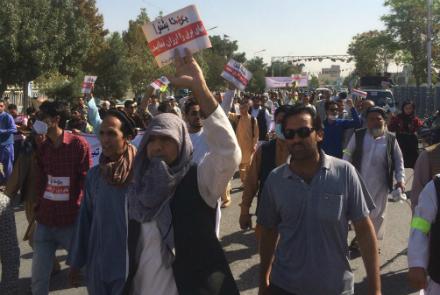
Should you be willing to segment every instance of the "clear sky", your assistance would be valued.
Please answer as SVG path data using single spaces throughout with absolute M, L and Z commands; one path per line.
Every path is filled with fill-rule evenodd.
M 128 20 L 136 18 L 141 8 L 146 8 L 149 18 L 155 18 L 160 11 L 167 14 L 191 4 L 196 4 L 207 29 L 217 26 L 210 34 L 222 35 L 226 34 L 233 40 L 237 40 L 239 45 L 239 51 L 245 51 L 248 59 L 259 55 L 269 64 L 272 56 L 346 54 L 348 46 L 353 36 L 359 33 L 376 29 L 384 29 L 384 24 L 379 20 L 381 16 L 387 13 L 387 9 L 383 5 L 384 0 L 252 0 L 207 0 L 203 1 L 171 0 L 167 1 L 149 0 L 97 0 L 98 9 L 104 15 L 105 27 L 111 31 L 125 31 L 128 27 Z M 328 66 L 334 63 L 328 62 L 306 62 L 306 71 L 317 72 L 324 66 Z M 352 64 L 339 63 L 347 72 L 355 66 Z M 264 52 L 256 53 L 264 48 Z

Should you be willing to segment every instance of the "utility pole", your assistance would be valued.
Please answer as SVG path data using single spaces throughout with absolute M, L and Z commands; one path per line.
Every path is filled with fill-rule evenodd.
M 429 103 L 431 103 L 432 95 L 432 0 L 427 0 L 428 15 L 427 22 L 428 22 L 427 27 L 427 76 L 428 92 L 428 96 L 427 96 Z M 426 110 L 427 114 L 428 114 L 430 107 L 428 106 L 428 102 L 424 105 L 426 105 Z

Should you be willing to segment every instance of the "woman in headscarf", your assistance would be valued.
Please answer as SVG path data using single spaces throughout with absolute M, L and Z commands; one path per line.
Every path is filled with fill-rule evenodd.
M 173 85 L 179 88 L 191 88 L 199 104 L 202 114 L 205 119 L 203 125 L 209 152 L 199 164 L 192 164 L 192 144 L 184 121 L 174 114 L 167 113 L 157 115 L 150 123 L 141 142 L 135 161 L 133 182 L 128 193 L 129 228 L 128 243 L 130 261 L 129 274 L 126 286 L 126 294 L 147 295 L 235 295 L 239 293 L 222 249 L 215 232 L 216 209 L 219 198 L 240 162 L 241 154 L 234 132 L 224 112 L 208 89 L 200 67 L 187 50 L 184 60 L 177 53 L 175 62 L 178 77 L 170 80 Z
M 405 168 L 414 168 L 414 166 L 418 156 L 418 143 L 417 132 L 423 124 L 423 121 L 418 118 L 415 114 L 415 105 L 412 101 L 407 101 L 403 103 L 401 113 L 395 117 L 392 118 L 390 122 L 388 127 L 389 131 L 396 133 L 397 140 L 401 148 L 404 159 L 404 164 Z
M 68 263 L 71 267 L 70 276 L 70 281 L 73 286 L 78 286 L 80 269 L 86 266 L 86 282 L 88 293 L 94 295 L 122 295 L 127 274 L 127 255 L 126 239 L 127 235 L 126 194 L 131 179 L 133 162 L 135 157 L 136 149 L 130 142 L 136 135 L 135 123 L 126 113 L 116 110 L 108 110 L 99 128 L 99 138 L 102 148 L 102 153 L 99 160 L 99 164 L 91 169 L 87 174 L 85 186 L 85 195 L 81 205 L 80 212 L 77 220 L 76 229 L 69 254 Z

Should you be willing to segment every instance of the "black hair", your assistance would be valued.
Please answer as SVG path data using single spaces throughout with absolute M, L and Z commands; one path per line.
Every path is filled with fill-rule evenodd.
M 126 108 L 131 107 L 134 103 L 134 101 L 132 100 L 126 100 L 124 103 L 124 107 Z
M 329 110 L 331 105 L 338 105 L 335 101 L 329 100 L 325 102 L 325 110 L 327 111 Z
M 348 98 L 347 97 L 347 92 L 341 92 L 338 94 L 338 98 L 343 100 L 344 99 Z
M 26 110 L 26 113 L 28 116 L 36 112 L 36 109 L 35 108 L 31 106 L 32 107 L 28 107 Z
M 104 118 L 111 116 L 117 118 L 121 123 L 121 130 L 124 136 L 124 138 L 128 138 L 130 136 L 132 140 L 133 139 L 135 138 L 137 134 L 136 125 L 133 119 L 128 116 L 124 111 L 122 111 L 115 109 L 110 109 L 105 113 Z
M 413 113 L 415 113 L 416 107 L 415 103 L 413 101 L 407 100 L 408 101 L 404 101 L 402 104 L 401 111 L 403 115 L 404 113 L 404 109 L 406 105 L 411 105 L 413 108 Z
M 192 99 L 188 100 L 185 104 L 184 109 L 185 114 L 188 114 L 191 108 L 191 107 L 196 106 L 200 105 L 199 104 L 198 102 Z
M 7 109 L 10 110 L 18 110 L 18 109 L 17 105 L 13 104 L 8 104 Z
M 70 112 L 66 103 L 57 100 L 57 101 L 44 101 L 40 107 L 40 111 L 46 115 L 50 116 L 50 117 L 54 118 L 58 116 L 60 117 L 59 123 L 59 127 L 63 129 L 65 129 L 66 125 L 66 121 L 70 119 Z
M 291 105 L 282 105 L 276 109 L 274 113 L 274 117 L 275 119 L 278 115 L 278 114 L 282 113 L 286 113 L 294 107 Z
M 286 112 L 282 122 L 282 132 L 284 133 L 286 124 L 288 119 L 291 117 L 296 116 L 300 114 L 308 114 L 311 116 L 312 122 L 312 126 L 315 130 L 316 131 L 321 131 L 323 128 L 321 119 L 313 109 L 302 104 L 298 104 L 293 106 Z

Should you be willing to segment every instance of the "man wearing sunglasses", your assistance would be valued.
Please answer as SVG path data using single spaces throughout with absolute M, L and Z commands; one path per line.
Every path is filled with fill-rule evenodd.
M 368 294 L 381 295 L 378 253 L 374 228 L 369 217 L 370 210 L 374 208 L 369 194 L 354 167 L 349 163 L 327 155 L 318 147 L 323 138 L 321 121 L 314 111 L 299 104 L 284 116 L 282 129 L 291 158 L 290 163 L 282 165 L 271 172 L 266 181 L 260 201 L 257 221 L 261 228 L 260 253 L 261 260 L 260 295 L 288 295 L 296 294 L 331 295 L 354 294 L 353 275 L 349 264 L 347 238 L 349 220 L 353 223 L 359 242 L 368 278 Z

